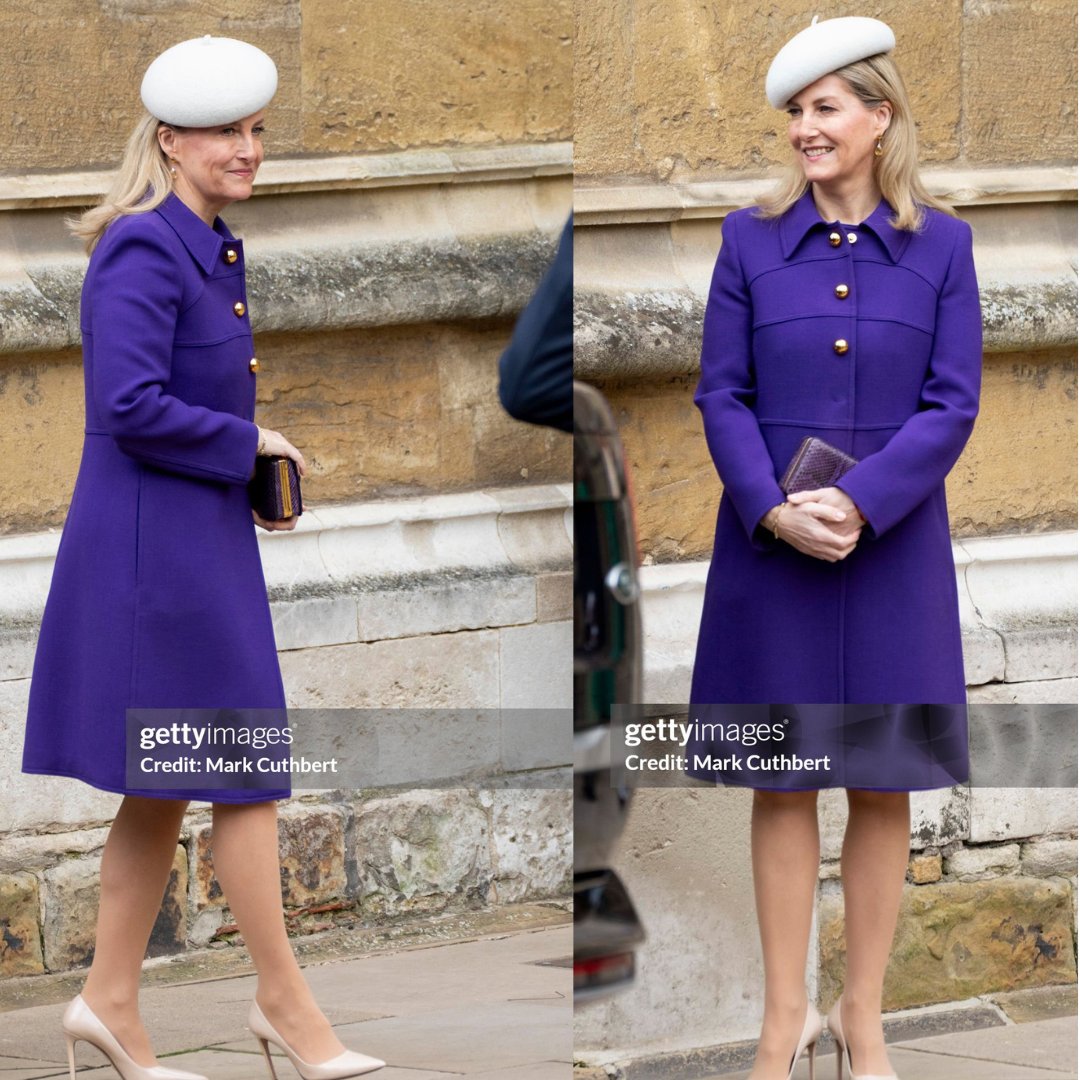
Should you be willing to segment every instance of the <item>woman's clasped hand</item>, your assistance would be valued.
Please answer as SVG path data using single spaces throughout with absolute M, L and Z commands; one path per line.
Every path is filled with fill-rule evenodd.
M 302 453 L 282 434 L 274 430 L 259 428 L 259 451 L 262 455 L 285 457 L 295 461 L 300 477 L 306 476 L 306 464 Z M 263 518 L 252 508 L 252 516 L 258 526 L 268 531 L 291 531 L 297 526 L 298 514 L 286 519 L 269 521 Z
M 769 512 L 762 524 L 774 532 L 776 536 L 804 554 L 830 562 L 837 562 L 847 557 L 856 546 L 865 520 L 855 504 L 844 491 L 836 487 L 795 492 L 789 495 L 787 502 Z

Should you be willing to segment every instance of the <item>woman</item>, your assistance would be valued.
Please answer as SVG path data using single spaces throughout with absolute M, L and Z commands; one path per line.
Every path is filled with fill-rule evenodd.
M 777 728 L 783 745 L 818 764 L 808 772 L 787 763 L 756 777 L 705 768 L 695 774 L 756 787 L 751 830 L 755 888 L 765 967 L 765 1017 L 752 1080 L 788 1078 L 804 1048 L 812 1055 L 822 1024 L 803 983 L 819 857 L 815 793 L 823 786 L 846 786 L 850 810 L 841 863 L 846 915 L 847 980 L 829 1016 L 843 1075 L 866 1079 L 892 1076 L 879 1019 L 882 988 L 909 850 L 908 790 L 963 782 L 967 774 L 965 691 L 956 588 L 943 481 L 969 438 L 977 410 L 981 365 L 981 322 L 969 227 L 925 190 L 918 178 L 914 122 L 900 75 L 888 53 L 896 43 L 890 28 L 875 19 L 842 18 L 816 23 L 794 37 L 776 56 L 766 80 L 770 104 L 787 110 L 795 166 L 778 191 L 758 207 L 728 214 L 707 307 L 697 401 L 723 488 L 690 697 L 699 718 L 714 704 L 767 702 L 786 715 Z M 836 482 L 786 495 L 778 482 L 805 437 L 815 436 L 858 461 Z M 864 702 L 933 704 L 868 706 Z M 774 706 L 784 700 L 816 705 Z
M 195 1074 L 158 1066 L 136 1004 L 141 963 L 167 880 L 187 799 L 213 801 L 213 853 L 216 872 L 259 974 L 249 1022 L 273 1073 L 267 1043 L 280 1045 L 306 1080 L 333 1080 L 373 1071 L 382 1061 L 344 1050 L 310 993 L 287 940 L 281 903 L 275 803 L 289 788 L 151 789 L 132 782 L 125 769 L 125 724 L 127 709 L 227 709 L 234 720 L 246 709 L 273 711 L 283 725 L 284 695 L 253 523 L 270 530 L 294 528 L 297 520 L 265 521 L 252 511 L 246 488 L 258 454 L 287 456 L 304 472 L 304 456 L 281 435 L 253 424 L 256 361 L 246 307 L 243 249 L 217 216 L 229 203 L 249 197 L 261 161 L 264 109 L 276 90 L 277 70 L 267 54 L 243 42 L 211 37 L 181 43 L 158 57 L 146 72 L 141 94 L 148 111 L 128 143 L 118 178 L 102 206 L 88 212 L 74 227 L 92 253 L 81 300 L 87 422 L 82 462 L 57 558 L 34 665 L 23 771 L 74 777 L 124 796 L 104 847 L 95 953 L 86 983 L 62 1019 L 72 1079 L 76 1040 L 88 1041 L 106 1055 L 124 1080 L 192 1080 Z

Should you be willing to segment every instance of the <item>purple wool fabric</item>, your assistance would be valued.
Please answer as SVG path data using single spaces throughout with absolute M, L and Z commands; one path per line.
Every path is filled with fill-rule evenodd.
M 93 252 L 83 289 L 81 313 L 86 403 L 86 433 L 78 477 L 57 556 L 34 663 L 22 771 L 75 777 L 104 790 L 155 797 L 247 802 L 289 797 L 289 786 L 266 790 L 132 790 L 125 782 L 125 717 L 127 708 L 283 709 L 285 701 L 262 568 L 246 487 L 256 456 L 254 347 L 248 316 L 233 307 L 246 301 L 243 247 L 218 219 L 211 228 L 172 194 L 158 209 L 115 219 Z
M 919 234 L 890 227 L 891 208 L 883 200 L 867 220 L 854 227 L 824 222 L 808 192 L 785 215 L 768 222 L 747 208 L 727 215 L 707 305 L 697 403 L 702 413 L 707 442 L 723 484 L 690 697 L 696 704 L 768 702 L 963 704 L 966 700 L 957 595 L 943 482 L 970 436 L 977 412 L 982 358 L 980 309 L 969 224 L 929 208 Z M 763 515 L 786 498 L 777 483 L 801 440 L 816 435 L 860 460 L 837 484 L 850 495 L 868 521 L 852 555 L 832 564 L 802 554 L 757 525 Z M 887 760 L 872 786 L 887 787 Z M 952 713 L 963 724 L 964 709 Z

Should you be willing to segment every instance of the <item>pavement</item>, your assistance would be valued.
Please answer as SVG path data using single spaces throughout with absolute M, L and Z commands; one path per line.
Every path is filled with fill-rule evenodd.
M 899 1080 L 1077 1080 L 1077 987 L 1073 984 L 991 994 L 978 998 L 887 1014 L 885 1028 L 891 1062 Z M 622 1055 L 611 1051 L 611 1066 L 579 1066 L 573 1080 L 747 1080 L 754 1051 L 753 1041 L 656 1054 Z M 830 1080 L 837 1075 L 837 1060 L 832 1039 L 826 1036 L 818 1047 L 815 1073 L 817 1080 Z M 793 1080 L 810 1080 L 808 1057 L 804 1055 L 794 1070 Z
M 424 944 L 306 965 L 305 976 L 345 1046 L 387 1060 L 387 1067 L 375 1074 L 381 1080 L 569 1080 L 572 1073 L 572 929 L 568 915 L 559 912 L 557 925 L 492 933 L 472 939 Z M 261 1050 L 244 1025 L 257 980 L 250 972 L 171 984 L 148 978 L 140 994 L 141 1011 L 161 1064 L 204 1074 L 211 1080 L 268 1080 L 269 1074 Z M 72 989 L 70 976 L 61 987 L 65 1001 L 21 1005 L 0 1013 L 0 1080 L 38 1080 L 69 1076 L 59 1020 Z M 96 1049 L 81 1041 L 76 1049 L 79 1080 L 116 1080 L 117 1074 Z M 298 1076 L 287 1058 L 274 1056 L 278 1080 L 293 1080 Z
M 900 1080 L 1077 1080 L 1077 1018 L 1073 1016 L 935 1036 L 889 1044 L 889 1055 L 893 1068 Z M 820 1079 L 835 1077 L 837 1066 L 835 1053 L 824 1055 L 818 1052 L 815 1075 Z M 810 1075 L 806 1056 L 794 1072 L 794 1080 L 808 1080 Z M 723 1080 L 746 1080 L 749 1070 L 723 1074 Z

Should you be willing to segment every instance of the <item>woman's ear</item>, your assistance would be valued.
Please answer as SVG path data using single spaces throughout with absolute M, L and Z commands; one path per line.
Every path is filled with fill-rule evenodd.
M 884 100 L 875 110 L 879 119 L 883 126 L 879 137 L 883 136 L 890 126 L 893 113 L 893 108 L 890 102 Z
M 157 130 L 157 134 L 159 145 L 167 158 L 173 159 L 176 143 L 176 133 L 169 125 L 161 124 Z

